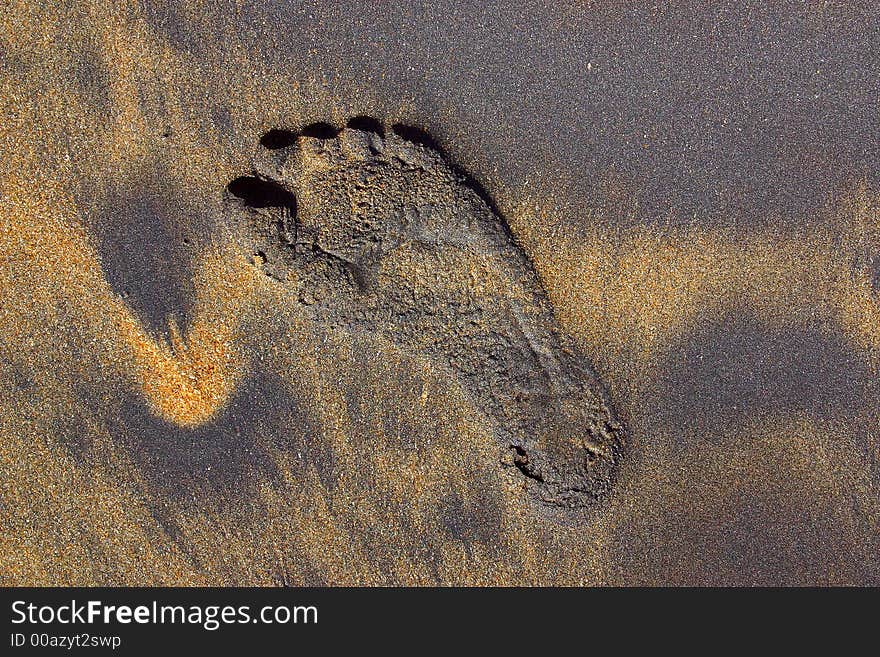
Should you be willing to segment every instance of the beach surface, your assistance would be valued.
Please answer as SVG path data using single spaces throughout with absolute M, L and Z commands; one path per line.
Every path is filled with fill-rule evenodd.
M 6 585 L 607 585 L 612 584 L 879 585 L 880 564 L 880 8 L 872 2 L 486 2 L 126 2 L 12 2 L 0 18 L 0 583 Z M 432 255 L 381 261 L 380 298 L 417 297 L 419 325 L 381 322 L 335 300 L 348 289 L 333 281 L 330 312 L 291 283 L 288 264 L 244 238 L 229 204 L 239 198 L 253 216 L 324 220 L 341 212 L 338 179 L 277 169 L 283 194 L 230 183 L 260 176 L 263 151 L 281 153 L 303 135 L 327 148 L 350 149 L 349 136 L 382 133 L 384 143 L 419 144 L 394 161 L 432 172 L 431 180 L 401 188 L 391 173 L 371 179 L 369 208 L 416 195 L 453 216 L 483 216 L 500 243 L 491 259 Z M 512 375 L 525 353 L 539 355 L 554 392 L 551 430 L 530 397 L 531 375 Z M 490 327 L 470 342 L 419 341 L 430 315 L 437 336 L 462 336 L 473 304 Z M 561 465 L 569 438 L 590 453 L 588 473 Z M 374 281 L 346 264 L 341 278 L 366 295 Z M 473 361 L 458 347 L 493 340 Z

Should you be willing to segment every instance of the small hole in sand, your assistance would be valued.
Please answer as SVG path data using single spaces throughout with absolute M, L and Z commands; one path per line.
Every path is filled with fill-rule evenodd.
M 409 126 L 401 124 L 394 124 L 392 129 L 397 135 L 407 141 L 427 147 L 438 152 L 443 152 L 440 146 L 436 141 L 427 131 L 421 128 L 413 126 Z
M 294 195 L 276 183 L 251 176 L 242 176 L 229 183 L 227 190 L 231 195 L 237 198 L 245 205 L 253 208 L 276 207 L 287 208 L 293 213 L 296 207 L 296 200 Z
M 320 122 L 304 126 L 300 132 L 302 136 L 324 139 L 331 139 L 338 135 L 338 129 L 327 123 Z
M 288 130 L 280 129 L 272 129 L 265 133 L 260 139 L 260 143 L 265 149 L 274 150 L 289 147 L 295 143 L 297 137 L 296 133 Z
M 348 121 L 347 126 L 352 129 L 376 133 L 384 137 L 384 129 L 381 123 L 377 120 L 368 116 L 357 116 L 352 118 Z

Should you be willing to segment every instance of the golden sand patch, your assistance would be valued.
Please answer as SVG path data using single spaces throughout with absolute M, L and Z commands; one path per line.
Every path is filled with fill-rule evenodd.
M 560 228 L 567 224 L 545 213 L 519 212 L 513 221 L 533 258 L 564 327 L 587 344 L 607 375 L 614 376 L 620 358 L 634 359 L 644 366 L 653 363 L 670 341 L 694 328 L 700 321 L 746 310 L 772 324 L 789 326 L 816 319 L 841 328 L 857 349 L 876 359 L 880 351 L 880 302 L 869 275 L 867 255 L 880 252 L 880 203 L 860 184 L 831 211 L 827 220 L 801 232 L 759 229 L 746 233 L 727 228 L 652 226 L 612 229 L 601 215 L 591 216 L 587 227 L 573 234 Z
M 85 341 L 93 343 L 105 365 L 133 376 L 153 412 L 182 426 L 196 426 L 208 420 L 226 401 L 243 373 L 244 364 L 235 347 L 237 324 L 257 280 L 257 274 L 238 261 L 213 253 L 206 254 L 198 268 L 197 296 L 193 320 L 185 335 L 172 323 L 170 344 L 149 334 L 125 302 L 110 288 L 88 235 L 72 215 L 73 209 L 61 190 L 46 184 L 42 198 L 33 194 L 33 186 L 9 178 L 3 183 L 4 215 L 0 230 L 0 257 L 5 265 L 0 273 L 5 302 L 0 322 L 7 348 L 25 348 L 38 358 L 40 351 L 54 352 L 52 331 L 64 323 L 75 322 Z

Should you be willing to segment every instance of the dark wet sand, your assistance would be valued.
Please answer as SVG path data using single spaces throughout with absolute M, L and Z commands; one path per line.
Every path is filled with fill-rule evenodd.
M 880 165 L 879 18 L 876 3 L 668 3 L 657 9 L 621 2 L 408 3 L 368 10 L 353 3 L 146 3 L 15 3 L 0 18 L 0 208 L 0 582 L 7 584 L 880 584 L 880 415 L 877 410 L 880 357 Z M 223 188 L 248 171 L 254 146 L 266 131 L 326 122 L 338 128 L 357 115 L 423 129 L 455 164 L 483 187 L 535 267 L 561 327 L 589 357 L 627 429 L 627 450 L 610 494 L 577 513 L 556 513 L 536 504 L 516 470 L 501 465 L 490 420 L 448 370 L 382 340 L 330 334 L 313 325 L 234 249 L 222 228 Z

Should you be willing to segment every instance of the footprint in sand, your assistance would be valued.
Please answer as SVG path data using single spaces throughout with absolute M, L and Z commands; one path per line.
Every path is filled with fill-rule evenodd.
M 298 134 L 274 130 L 264 136 L 252 163 L 252 174 L 232 180 L 227 189 L 228 219 L 255 265 L 289 291 L 290 298 L 308 318 L 332 330 L 380 335 L 405 350 L 417 353 L 452 371 L 477 407 L 490 416 L 504 454 L 502 461 L 521 470 L 531 490 L 546 504 L 569 508 L 582 507 L 610 491 L 623 447 L 624 431 L 616 419 L 588 362 L 558 330 L 554 315 L 535 271 L 504 222 L 478 187 L 448 164 L 427 139 L 414 139 L 410 129 L 398 128 L 385 132 L 379 124 L 360 119 L 338 132 L 326 126 L 311 127 Z

